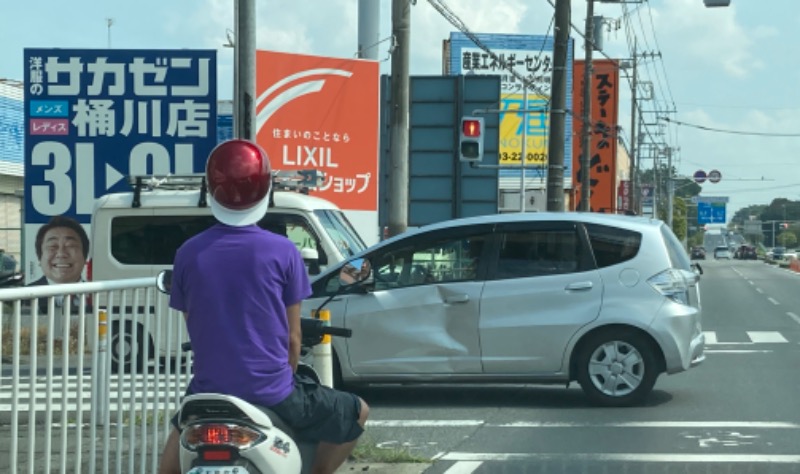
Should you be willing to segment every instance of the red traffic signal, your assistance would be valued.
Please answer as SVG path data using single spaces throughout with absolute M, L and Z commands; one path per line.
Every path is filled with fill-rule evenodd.
M 464 118 L 462 122 L 462 130 L 463 136 L 468 137 L 479 137 L 482 132 L 482 121 L 477 119 Z
M 484 144 L 483 145 L 484 136 L 483 138 L 484 121 L 483 117 L 462 117 L 461 124 L 459 142 L 459 159 L 463 162 L 479 162 L 482 160 Z

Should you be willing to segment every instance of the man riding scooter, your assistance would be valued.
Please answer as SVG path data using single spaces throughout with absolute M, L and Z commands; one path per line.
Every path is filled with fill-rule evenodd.
M 290 240 L 259 228 L 256 224 L 267 212 L 272 176 L 268 156 L 257 144 L 243 140 L 231 140 L 218 145 L 210 154 L 206 168 L 210 207 L 218 223 L 185 242 L 176 252 L 169 306 L 184 313 L 194 356 L 194 373 L 186 394 L 211 392 L 232 395 L 276 412 L 303 440 L 319 441 L 312 473 L 332 473 L 347 459 L 363 430 L 368 414 L 368 405 L 357 396 L 325 387 L 295 373 L 301 350 L 300 304 L 311 292 L 302 257 Z M 162 474 L 180 473 L 178 423 L 174 417 L 172 431 L 167 440 L 159 469 Z

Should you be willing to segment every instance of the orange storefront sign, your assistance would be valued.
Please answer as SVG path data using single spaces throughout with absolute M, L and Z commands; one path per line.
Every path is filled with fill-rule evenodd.
M 313 169 L 324 172 L 324 183 L 310 194 L 332 201 L 342 209 L 376 211 L 378 202 L 379 65 L 373 61 L 312 56 L 257 50 L 256 62 L 257 66 L 256 85 L 257 96 L 256 111 L 257 141 L 269 155 L 274 170 L 304 170 Z
M 593 212 L 615 213 L 619 211 L 617 204 L 617 170 L 616 161 L 617 151 L 619 84 L 619 68 L 617 62 L 612 60 L 593 60 L 592 65 L 591 116 L 590 173 L 589 177 L 591 186 L 590 209 Z M 574 70 L 575 86 L 573 90 L 574 113 L 573 118 L 573 183 L 575 207 L 580 202 L 582 169 L 581 158 L 582 153 L 584 61 L 575 61 Z

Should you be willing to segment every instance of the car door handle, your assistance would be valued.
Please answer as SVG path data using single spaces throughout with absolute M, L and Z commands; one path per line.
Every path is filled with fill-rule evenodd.
M 467 303 L 469 300 L 469 295 L 465 294 L 461 294 L 459 295 L 455 295 L 446 297 L 444 301 L 447 304 L 454 304 Z
M 590 280 L 585 282 L 578 282 L 567 285 L 565 289 L 568 291 L 587 291 L 593 289 L 593 284 Z

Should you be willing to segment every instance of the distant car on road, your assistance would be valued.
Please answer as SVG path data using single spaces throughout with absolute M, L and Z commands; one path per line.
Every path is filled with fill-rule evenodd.
M 700 246 L 696 246 L 691 249 L 690 255 L 693 260 L 699 259 L 703 259 L 703 261 L 706 257 L 706 253 L 704 248 Z
M 753 259 L 753 260 L 757 259 L 757 255 L 756 248 L 753 246 L 745 244 L 738 247 L 734 254 L 734 258 L 745 260 Z
M 714 258 L 717 259 L 729 259 L 729 261 L 732 257 L 730 249 L 726 246 L 719 246 L 714 249 Z

